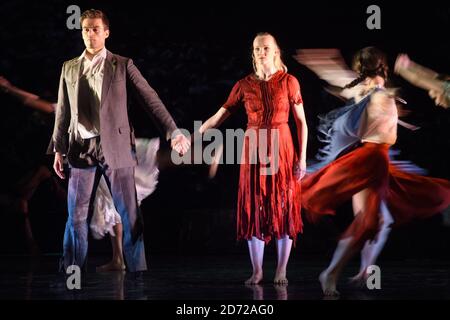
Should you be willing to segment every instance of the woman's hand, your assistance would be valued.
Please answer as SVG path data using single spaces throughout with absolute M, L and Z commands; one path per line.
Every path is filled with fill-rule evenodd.
M 299 181 L 305 176 L 306 172 L 306 160 L 301 160 L 294 164 L 294 177 Z

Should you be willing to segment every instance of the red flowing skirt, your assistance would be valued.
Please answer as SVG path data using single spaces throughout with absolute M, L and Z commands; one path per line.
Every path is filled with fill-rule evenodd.
M 364 211 L 359 213 L 342 237 L 353 237 L 355 241 L 361 244 L 375 236 L 380 226 L 380 203 L 385 200 L 396 225 L 409 222 L 415 219 L 426 218 L 443 210 L 450 205 L 450 182 L 443 179 L 432 178 L 404 172 L 389 163 L 388 150 L 390 146 L 385 144 L 365 143 L 363 145 L 334 161 L 317 172 L 306 177 L 302 182 L 302 205 L 307 211 L 308 217 L 314 222 L 321 216 L 327 214 L 335 214 L 335 209 L 354 195 L 359 192 L 366 189 L 367 196 Z
M 301 205 L 301 185 L 295 178 L 293 172 L 294 164 L 297 158 L 295 152 L 289 126 L 285 123 L 274 128 L 249 127 L 246 132 L 246 136 L 243 143 L 240 171 L 237 212 L 237 239 L 249 239 L 255 237 L 268 243 L 274 237 L 278 239 L 283 236 L 287 235 L 295 241 L 298 233 L 302 232 Z M 275 133 L 272 129 L 277 129 Z M 266 135 L 262 134 L 264 130 Z

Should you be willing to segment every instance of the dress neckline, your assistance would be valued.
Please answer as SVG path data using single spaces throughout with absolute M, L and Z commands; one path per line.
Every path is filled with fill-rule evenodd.
M 279 70 L 273 74 L 271 78 L 267 80 L 263 80 L 256 77 L 255 73 L 252 73 L 249 77 L 255 81 L 259 82 L 263 82 L 268 83 L 277 78 L 278 78 L 280 74 L 284 73 L 284 71 L 283 70 Z

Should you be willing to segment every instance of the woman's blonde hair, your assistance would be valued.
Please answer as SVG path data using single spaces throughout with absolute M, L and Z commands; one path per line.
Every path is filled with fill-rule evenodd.
M 261 32 L 256 35 L 254 39 L 258 37 L 266 36 L 270 36 L 272 38 L 275 45 L 277 49 L 279 54 L 275 56 L 274 64 L 277 71 L 282 71 L 287 72 L 287 69 L 288 70 L 286 66 L 283 62 L 281 58 L 281 51 L 274 36 L 267 32 Z M 252 62 L 253 68 L 255 73 L 258 74 L 258 70 L 256 61 L 253 50 L 253 44 L 252 47 Z

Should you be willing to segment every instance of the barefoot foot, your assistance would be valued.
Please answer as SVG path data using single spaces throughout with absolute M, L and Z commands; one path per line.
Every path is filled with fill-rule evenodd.
M 97 267 L 96 270 L 98 272 L 105 272 L 118 271 L 122 271 L 126 269 L 125 265 L 123 261 L 110 261 L 110 262 L 104 265 Z
M 274 279 L 274 284 L 279 285 L 287 285 L 288 283 L 288 281 L 286 277 L 286 271 L 278 271 L 277 269 Z
M 350 284 L 356 287 L 362 288 L 363 287 L 366 285 L 366 279 L 367 281 L 366 273 L 365 271 L 361 271 L 356 275 L 348 279 Z
M 322 290 L 325 296 L 337 296 L 340 294 L 339 293 L 336 289 L 336 281 L 335 277 L 331 276 L 327 271 L 323 271 L 319 276 L 319 280 L 321 284 Z
M 255 272 L 257 273 L 253 273 L 251 277 L 245 281 L 245 285 L 255 285 L 259 283 L 260 283 L 263 277 L 263 273 L 261 272 Z

